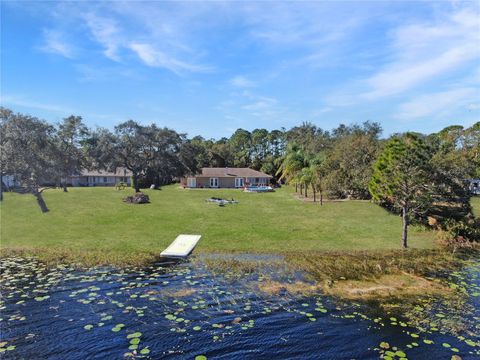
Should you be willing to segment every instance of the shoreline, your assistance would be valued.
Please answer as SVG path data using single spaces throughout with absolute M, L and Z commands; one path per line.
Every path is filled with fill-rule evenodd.
M 382 251 L 288 252 L 279 253 L 211 252 L 199 251 L 189 258 L 184 263 L 193 268 L 197 266 L 205 268 L 213 277 L 227 275 L 232 281 L 247 279 L 247 285 L 261 296 L 288 296 L 294 298 L 327 296 L 346 304 L 362 304 L 373 313 L 381 312 L 390 316 L 401 317 L 407 313 L 414 314 L 412 323 L 421 326 L 435 320 L 430 313 L 433 311 L 432 304 L 441 303 L 446 304 L 456 313 L 461 314 L 468 301 L 467 293 L 451 287 L 447 275 L 471 266 L 478 266 L 480 255 L 479 249 L 464 249 L 453 251 L 444 249 L 417 249 Z M 68 262 L 64 252 L 43 249 L 43 255 L 48 254 L 47 263 L 42 258 L 42 252 L 16 248 L 0 249 L 0 259 L 25 257 L 42 262 L 48 267 L 52 267 L 66 265 L 81 271 L 88 270 L 96 267 L 127 268 L 132 271 L 142 272 L 142 268 L 158 264 L 159 256 L 152 257 L 150 262 L 145 262 L 148 257 L 136 257 L 135 261 L 142 258 L 143 262 L 131 262 L 132 258 L 115 257 L 116 261 L 128 259 L 128 263 L 84 264 Z M 446 332 L 458 333 L 466 324 L 446 323 L 441 326 Z M 92 252 L 84 252 L 85 260 L 100 259 L 92 256 Z M 181 292 L 174 292 L 173 296 L 181 298 Z M 420 303 L 423 310 L 418 312 Z
M 313 272 L 314 276 L 323 280 L 327 278 L 335 279 L 335 272 L 337 271 L 338 278 L 357 279 L 370 275 L 389 273 L 394 268 L 406 272 L 410 267 L 413 272 L 442 269 L 454 260 L 461 260 L 475 255 L 480 257 L 480 247 L 473 243 L 471 247 L 465 247 L 453 249 L 445 246 L 438 246 L 434 248 L 383 249 L 375 250 L 302 250 L 270 251 L 264 250 L 252 251 L 219 249 L 214 251 L 203 249 L 195 250 L 187 259 L 207 258 L 213 261 L 217 258 L 223 261 L 232 260 L 242 262 L 250 262 L 256 259 L 261 267 L 260 260 L 266 264 L 273 260 L 282 261 L 299 270 L 314 270 L 315 266 L 325 272 Z M 123 267 L 130 266 L 146 266 L 162 259 L 159 251 L 138 251 L 133 254 L 117 252 L 106 252 L 98 250 L 86 250 L 82 251 L 63 248 L 28 247 L 14 246 L 0 246 L 0 258 L 19 256 L 34 257 L 48 265 L 60 263 L 82 267 L 107 266 Z M 328 267 L 332 267 L 330 271 L 325 271 Z M 364 271 L 359 272 L 359 265 Z
M 429 249 L 341 251 L 306 251 L 264 252 L 220 251 L 216 252 L 206 251 L 197 251 L 186 260 L 194 264 L 204 265 L 214 273 L 234 270 L 239 276 L 257 272 L 266 274 L 279 271 L 302 273 L 308 281 L 313 283 L 324 293 L 357 300 L 370 300 L 374 298 L 399 297 L 408 294 L 419 295 L 427 288 L 438 294 L 446 293 L 442 287 L 429 285 L 427 278 L 433 274 L 459 269 L 468 264 L 471 259 L 480 258 L 480 249 L 462 249 L 453 251 L 447 248 Z M 71 251 L 64 249 L 1 247 L 0 258 L 17 257 L 32 257 L 50 266 L 65 264 L 79 268 L 98 267 L 142 267 L 161 261 L 159 254 L 152 252 L 140 252 L 132 255 L 94 251 Z M 409 285 L 404 288 L 394 285 L 396 281 Z M 353 287 L 359 291 L 347 290 Z M 418 291 L 411 290 L 418 286 Z

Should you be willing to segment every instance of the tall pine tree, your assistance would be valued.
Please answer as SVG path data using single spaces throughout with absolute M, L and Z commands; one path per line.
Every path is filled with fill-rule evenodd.
M 369 190 L 374 200 L 391 204 L 395 208 L 401 211 L 403 224 L 402 237 L 402 244 L 403 248 L 408 248 L 408 226 L 413 215 L 426 212 L 433 204 L 434 188 L 432 178 L 432 170 L 430 166 L 430 154 L 426 143 L 419 135 L 412 133 L 407 133 L 401 137 L 394 138 L 389 141 L 374 165 L 374 171 L 369 186 Z

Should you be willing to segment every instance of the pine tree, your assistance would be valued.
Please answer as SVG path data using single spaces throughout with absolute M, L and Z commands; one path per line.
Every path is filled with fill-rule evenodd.
M 430 164 L 430 154 L 429 149 L 422 137 L 413 133 L 407 133 L 401 137 L 394 138 L 389 141 L 374 165 L 374 171 L 369 186 L 370 193 L 375 201 L 388 203 L 401 212 L 403 224 L 402 239 L 402 246 L 407 249 L 408 243 L 408 226 L 413 215 L 426 212 L 433 205 L 434 185 L 432 178 L 433 173 Z

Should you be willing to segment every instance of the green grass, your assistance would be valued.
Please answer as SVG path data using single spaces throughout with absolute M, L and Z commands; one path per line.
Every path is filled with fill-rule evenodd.
M 476 217 L 480 217 L 480 196 L 474 196 L 476 197 L 472 197 L 471 202 L 471 206 L 472 204 L 473 211 Z
M 273 253 L 297 251 L 338 251 L 400 249 L 401 219 L 372 203 L 359 201 L 327 202 L 322 206 L 312 203 L 305 203 L 294 198 L 289 188 L 283 188 L 273 193 L 244 193 L 238 190 L 184 190 L 175 185 L 164 187 L 161 191 L 144 190 L 150 196 L 151 204 L 135 205 L 123 203 L 122 198 L 132 193 L 131 189 L 120 191 L 110 188 L 71 188 L 67 194 L 59 190 L 48 190 L 43 193 L 50 212 L 42 215 L 33 196 L 7 193 L 1 207 L 1 243 L 3 250 L 16 249 L 28 249 L 32 251 L 82 259 L 96 257 L 96 262 L 111 263 L 129 262 L 158 254 L 180 233 L 195 233 L 203 236 L 196 250 L 209 252 L 226 251 L 259 252 Z M 433 248 L 434 233 L 412 229 L 410 233 L 410 246 L 417 248 Z M 204 200 L 212 196 L 237 199 L 240 204 L 221 207 Z

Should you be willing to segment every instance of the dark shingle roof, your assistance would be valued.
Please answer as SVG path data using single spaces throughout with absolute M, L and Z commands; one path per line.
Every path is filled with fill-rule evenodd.
M 254 170 L 249 168 L 202 168 L 201 173 L 196 175 L 196 177 L 243 177 L 268 178 L 272 178 L 272 176 L 259 171 Z

